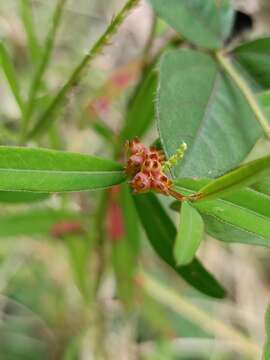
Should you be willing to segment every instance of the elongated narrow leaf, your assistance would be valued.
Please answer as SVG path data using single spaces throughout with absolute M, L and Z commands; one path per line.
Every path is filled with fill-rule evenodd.
M 218 298 L 223 298 L 225 295 L 225 291 L 206 269 L 202 265 L 196 258 L 189 265 L 181 267 L 177 267 L 173 254 L 173 243 L 176 236 L 176 229 L 173 223 L 170 219 L 154 194 L 149 193 L 142 195 L 134 196 L 135 204 L 142 224 L 146 232 L 148 238 L 152 246 L 159 256 L 168 264 L 184 279 L 191 285 L 200 291 L 210 296 Z
M 253 188 L 258 191 L 258 192 L 263 193 L 267 195 L 270 195 L 270 177 L 266 177 L 266 178 L 253 185 L 252 184 L 252 189 Z
M 202 219 L 200 215 L 197 210 L 190 205 L 186 200 L 181 207 L 180 218 L 180 222 L 178 231 L 175 242 L 174 249 L 174 256 L 176 260 L 177 265 L 181 266 L 189 264 L 193 259 L 203 237 L 204 228 L 204 224 Z
M 66 245 L 68 250 L 71 269 L 72 270 L 75 282 L 82 295 L 88 302 L 91 295 L 91 281 L 89 281 L 89 276 L 88 272 L 90 255 L 93 248 L 94 242 L 89 236 L 81 234 L 77 235 L 73 234 L 68 234 L 63 237 L 63 241 Z
M 120 135 L 122 142 L 127 139 L 131 139 L 135 137 L 141 137 L 149 127 L 151 123 L 154 119 L 155 114 L 154 103 L 156 94 L 158 79 L 157 72 L 151 69 L 147 76 L 142 82 L 139 89 L 130 105 L 127 115 L 126 122 Z
M 49 196 L 49 194 L 43 193 L 20 192 L 7 191 L 0 191 L 0 203 L 7 203 L 11 204 L 12 203 L 16 204 L 21 203 L 37 202 L 39 201 L 46 200 Z
M 0 215 L 0 237 L 3 238 L 23 236 L 36 236 L 36 235 L 48 237 L 52 235 L 52 231 L 55 225 L 64 221 L 67 222 L 75 220 L 83 222 L 81 214 L 74 212 L 58 210 L 46 209 L 39 210 L 38 208 L 33 210 L 25 211 L 20 213 L 14 214 Z
M 183 161 L 174 168 L 173 175 L 177 177 L 199 177 L 214 178 L 239 165 L 250 151 L 258 138 L 262 135 L 262 131 L 242 94 L 231 80 L 224 74 L 220 73 L 214 61 L 209 55 L 190 50 L 175 50 L 167 53 L 163 58 L 160 69 L 160 81 L 157 108 L 160 137 L 167 157 L 172 156 L 183 141 L 188 145 Z
M 266 91 L 261 93 L 257 95 L 258 100 L 263 108 L 264 111 L 270 123 L 270 90 L 268 90 Z
M 2 68 L 9 85 L 15 99 L 22 113 L 23 113 L 24 109 L 24 106 L 23 101 L 21 96 L 17 78 L 15 70 L 10 57 L 3 43 L 0 40 L 0 65 Z
M 34 64 L 38 61 L 40 54 L 40 48 L 38 44 L 38 41 L 36 33 L 35 26 L 33 19 L 34 19 L 32 8 L 31 0 L 20 0 L 20 12 L 25 31 L 26 33 L 28 46 L 31 57 Z
M 118 234 L 118 238 L 113 239 L 112 257 L 113 265 L 117 281 L 118 293 L 123 302 L 128 306 L 134 298 L 133 291 L 134 293 L 134 277 L 137 267 L 140 244 L 139 239 L 139 220 L 129 188 L 126 183 L 121 186 L 119 202 L 113 205 L 117 207 L 111 210 L 115 211 L 119 205 L 119 216 L 121 216 L 119 225 L 114 224 L 115 227 L 121 225 L 121 220 L 123 226 L 122 233 Z M 111 221 L 114 220 L 114 216 L 111 212 Z
M 42 80 L 43 75 L 47 68 L 50 60 L 56 36 L 57 30 L 59 27 L 60 22 L 66 0 L 57 0 L 54 11 L 51 21 L 51 26 L 46 37 L 45 43 L 38 63 L 35 70 L 34 76 L 30 84 L 29 97 L 26 110 L 26 122 L 25 126 L 26 126 L 32 114 L 34 108 L 35 102 L 35 97 L 40 87 Z M 23 130 L 26 131 L 26 128 Z
M 242 44 L 234 49 L 233 53 L 236 60 L 244 69 L 259 85 L 266 89 L 270 88 L 270 75 L 269 71 L 270 51 L 270 37 L 258 39 L 248 42 Z
M 268 156 L 248 163 L 212 181 L 201 189 L 199 191 L 198 195 L 199 199 L 208 200 L 215 198 L 220 197 L 232 192 L 245 186 L 248 186 L 257 182 L 264 177 L 270 175 L 270 156 Z
M 217 48 L 221 47 L 224 39 L 230 34 L 233 17 L 233 11 L 230 0 L 226 0 L 218 2 L 211 0 L 150 0 L 150 2 L 157 14 L 162 18 L 184 37 L 191 42 L 199 46 L 210 48 Z
M 266 335 L 266 339 L 264 349 L 263 360 L 267 360 L 270 359 L 270 306 L 268 306 L 265 317 L 265 321 Z
M 205 225 L 206 232 L 213 237 L 222 241 L 257 245 L 270 246 L 270 196 L 259 192 L 251 188 L 245 188 L 232 194 L 213 200 L 198 202 L 193 203 L 193 206 L 199 211 L 203 218 Z M 198 181 L 190 179 L 183 179 L 175 181 L 177 190 L 187 195 L 199 189 L 207 180 L 202 180 Z M 174 208 L 179 208 L 174 205 Z
M 91 190 L 108 187 L 123 182 L 125 178 L 121 165 L 112 161 L 88 155 L 43 149 L 39 149 L 16 147 L 3 147 L 0 147 L 0 190 L 17 191 L 49 192 L 61 192 L 72 191 Z

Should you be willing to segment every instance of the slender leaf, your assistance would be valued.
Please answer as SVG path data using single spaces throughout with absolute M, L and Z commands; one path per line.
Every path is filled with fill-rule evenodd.
M 261 38 L 248 42 L 242 44 L 234 49 L 233 52 L 234 58 L 255 81 L 264 88 L 266 89 L 270 87 L 270 75 L 269 71 L 270 51 L 270 37 Z
M 135 137 L 141 137 L 146 131 L 149 127 L 155 116 L 154 104 L 157 87 L 158 79 L 156 71 L 152 69 L 143 81 L 129 107 L 125 124 L 120 134 L 121 143 L 127 139 L 131 139 Z
M 233 82 L 224 74 L 220 72 L 214 61 L 209 55 L 190 50 L 175 50 L 167 53 L 163 58 L 160 69 L 160 82 L 157 106 L 159 133 L 167 157 L 172 156 L 182 142 L 186 142 L 188 147 L 183 160 L 173 169 L 173 175 L 177 177 L 216 177 L 237 166 L 241 163 L 252 148 L 258 138 L 262 135 L 262 131 L 245 99 Z
M 180 266 L 189 264 L 193 259 L 203 237 L 204 228 L 204 224 L 202 219 L 200 215 L 197 210 L 190 205 L 188 201 L 184 201 L 181 207 L 180 218 L 180 222 L 178 231 L 175 242 L 174 249 L 174 256 L 176 260 L 177 265 Z
M 259 192 L 263 193 L 267 195 L 270 195 L 270 178 L 268 177 L 259 182 L 253 185 L 252 184 L 252 189 L 253 188 Z
M 126 305 L 129 305 L 134 298 L 134 276 L 137 268 L 139 251 L 140 246 L 139 239 L 139 219 L 131 196 L 129 187 L 125 184 L 121 187 L 120 198 L 120 216 L 122 216 L 123 224 L 123 234 L 118 239 L 114 239 L 112 256 L 113 256 L 112 260 L 116 276 L 119 296 Z
M 268 306 L 265 317 L 265 321 L 266 335 L 266 340 L 264 348 L 263 360 L 269 360 L 270 358 L 270 306 Z
M 110 143 L 114 143 L 115 139 L 116 138 L 114 133 L 111 128 L 109 128 L 106 124 L 99 120 L 95 121 L 94 120 L 91 124 L 92 128 L 105 140 Z
M 74 212 L 58 210 L 48 209 L 36 209 L 32 210 L 26 211 L 20 213 L 14 214 L 0 215 L 0 237 L 4 238 L 22 236 L 51 236 L 51 232 L 54 226 L 58 223 L 63 221 L 80 220 L 83 222 L 81 214 Z
M 193 205 L 201 214 L 205 224 L 206 232 L 213 237 L 222 241 L 257 245 L 266 246 L 270 246 L 270 196 L 259 192 L 251 188 L 245 188 L 234 193 L 215 200 L 208 200 L 200 202 L 194 202 Z M 174 182 L 177 189 L 184 194 L 188 195 L 201 188 L 202 184 L 210 180 L 207 180 L 180 179 Z M 180 208 L 174 205 L 174 209 Z
M 121 165 L 112 161 L 88 155 L 43 149 L 39 149 L 16 147 L 3 147 L 0 147 L 0 190 L 17 191 L 49 192 L 58 192 L 73 191 L 90 190 L 108 187 L 123 182 L 125 178 Z
M 270 123 L 270 90 L 263 92 L 259 94 L 258 95 L 258 100 L 263 108 L 266 115 Z
M 225 295 L 225 291 L 212 276 L 202 265 L 196 258 L 189 265 L 181 267 L 177 267 L 173 254 L 173 243 L 176 236 L 176 229 L 173 223 L 153 193 L 149 193 L 147 194 L 141 194 L 134 197 L 135 204 L 142 224 L 146 232 L 148 238 L 152 246 L 159 256 L 179 274 L 184 279 L 191 285 L 200 291 L 210 296 L 218 298 L 223 298 Z
M 69 235 L 64 236 L 64 241 L 66 245 L 68 250 L 71 269 L 73 273 L 75 282 L 83 297 L 88 301 L 91 295 L 91 283 L 89 280 L 89 276 L 88 272 L 90 255 L 93 247 L 94 241 L 86 235 L 79 234 L 79 236 L 69 234 Z
M 23 24 L 26 32 L 28 45 L 31 57 L 34 64 L 38 61 L 40 54 L 40 48 L 38 44 L 38 41 L 35 29 L 35 25 L 33 19 L 33 13 L 32 9 L 31 2 L 30 0 L 20 0 L 20 11 Z
M 208 200 L 223 196 L 226 194 L 230 193 L 242 188 L 242 187 L 251 185 L 270 174 L 270 156 L 266 156 L 257 160 L 247 163 L 232 171 L 212 181 L 201 189 L 199 190 L 198 194 L 194 196 L 194 200 L 197 195 L 199 199 Z
M 40 87 L 42 78 L 45 71 L 49 63 L 55 40 L 57 31 L 59 26 L 64 7 L 66 0 L 58 0 L 56 4 L 54 12 L 52 18 L 52 24 L 47 35 L 42 53 L 39 61 L 36 68 L 33 79 L 30 85 L 29 96 L 26 111 L 25 126 L 27 126 L 28 121 L 32 114 L 35 102 L 35 97 Z M 26 129 L 23 130 L 26 131 Z
M 233 20 L 233 11 L 230 0 L 225 0 L 218 2 L 211 0 L 149 0 L 157 14 L 167 22 L 181 35 L 192 43 L 199 46 L 214 49 L 221 47 L 223 42 L 228 36 L 230 34 Z
M 44 200 L 48 199 L 49 195 L 50 194 L 42 193 L 20 192 L 4 191 L 0 191 L 0 203 L 15 203 L 13 204 L 24 203 L 35 202 Z
M 15 69 L 14 68 L 13 64 L 9 55 L 3 43 L 3 42 L 0 41 L 0 65 L 2 68 L 11 90 L 16 101 L 18 106 L 22 113 L 24 112 L 24 104 L 21 96 L 18 82 Z

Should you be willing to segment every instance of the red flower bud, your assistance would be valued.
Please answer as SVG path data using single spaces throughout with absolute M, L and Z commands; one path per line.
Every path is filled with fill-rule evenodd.
M 140 173 L 137 173 L 130 183 L 135 193 L 136 192 L 146 192 L 150 190 L 151 186 L 151 178 L 146 174 L 142 172 L 138 172 Z

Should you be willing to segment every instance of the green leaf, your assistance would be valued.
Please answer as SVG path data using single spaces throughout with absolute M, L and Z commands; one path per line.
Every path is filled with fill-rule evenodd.
M 265 113 L 268 118 L 268 119 L 270 123 L 270 90 L 263 92 L 257 95 L 258 100 L 263 108 Z
M 230 172 L 212 181 L 201 189 L 199 190 L 198 194 L 198 199 L 207 200 L 213 199 L 235 191 L 245 186 L 251 185 L 270 174 L 270 155 L 262 158 L 255 160 L 245 164 Z M 193 199 L 196 201 L 196 194 Z
M 24 236 L 43 236 L 47 237 L 51 236 L 51 232 L 53 228 L 53 226 L 62 221 L 82 220 L 82 215 L 78 213 L 74 212 L 58 210 L 46 209 L 39 210 L 37 209 L 26 211 L 20 213 L 14 214 L 0 215 L 0 237 L 2 238 Z
M 179 229 L 176 238 L 174 248 L 174 256 L 176 260 L 178 266 L 187 265 L 192 261 L 199 246 L 203 237 L 204 228 L 204 224 L 202 219 L 200 215 L 197 210 L 190 205 L 186 200 L 181 206 L 180 219 Z
M 88 272 L 89 268 L 89 263 L 90 255 L 94 245 L 94 241 L 86 235 L 82 234 L 78 235 L 73 235 L 69 234 L 64 237 L 64 241 L 66 245 L 68 250 L 70 266 L 73 273 L 74 279 L 77 286 L 85 300 L 89 301 L 91 294 L 91 281 L 89 281 L 89 276 Z
M 24 203 L 35 202 L 44 200 L 48 199 L 49 195 L 50 194 L 42 193 L 20 192 L 4 191 L 0 191 L 0 203 L 15 203 L 13 204 Z
M 61 18 L 66 0 L 57 0 L 57 1 L 51 20 L 51 25 L 47 35 L 40 59 L 36 67 L 34 75 L 30 85 L 29 96 L 26 111 L 26 116 L 24 126 L 24 132 L 26 132 L 26 128 L 31 116 L 34 109 L 36 95 L 41 85 L 43 75 L 45 72 L 49 64 L 54 44 L 58 28 L 59 28 Z
M 176 229 L 173 223 L 163 208 L 154 194 L 149 193 L 147 194 L 141 194 L 134 197 L 135 204 L 142 224 L 146 232 L 148 238 L 152 246 L 158 255 L 180 275 L 184 279 L 191 285 L 203 293 L 216 298 L 223 298 L 225 295 L 225 291 L 212 276 L 202 265 L 196 258 L 188 265 L 181 267 L 177 267 L 173 254 L 173 243 L 176 236 Z
M 112 250 L 112 261 L 116 277 L 118 290 L 118 294 L 123 302 L 128 306 L 134 299 L 134 277 L 138 264 L 138 258 L 140 247 L 139 220 L 130 191 L 128 184 L 123 184 L 121 188 L 119 205 L 121 206 L 120 211 L 120 216 L 122 216 L 123 224 L 123 233 L 121 237 L 117 239 L 114 239 Z
M 0 65 L 2 68 L 9 85 L 10 88 L 16 101 L 18 106 L 22 113 L 24 112 L 24 104 L 21 96 L 18 82 L 15 70 L 13 64 L 9 55 L 3 43 L 0 40 Z
M 158 79 L 157 73 L 155 70 L 151 70 L 146 77 L 142 82 L 136 94 L 129 107 L 125 124 L 120 134 L 120 138 L 122 142 L 127 139 L 131 139 L 135 137 L 140 137 L 144 134 L 151 124 L 153 120 L 155 115 L 154 104 L 157 87 Z
M 28 46 L 31 57 L 34 64 L 38 61 L 40 54 L 40 47 L 39 47 L 33 19 L 34 18 L 32 9 L 32 5 L 30 0 L 20 0 L 20 12 L 25 31 L 26 33 Z
M 235 59 L 248 74 L 261 86 L 266 89 L 270 87 L 270 75 L 269 71 L 270 51 L 270 37 L 261 38 L 248 42 L 244 43 L 237 47 L 233 50 L 233 54 Z
M 40 135 L 45 132 L 46 129 L 52 125 L 56 118 L 56 111 L 60 105 L 64 104 L 66 99 L 66 95 L 78 84 L 82 77 L 83 72 L 90 64 L 93 60 L 103 49 L 108 43 L 112 37 L 124 20 L 126 16 L 132 8 L 136 6 L 139 0 L 127 0 L 127 1 L 102 34 L 97 40 L 86 54 L 81 60 L 75 67 L 70 75 L 67 80 L 59 90 L 50 103 L 46 109 L 41 115 L 32 129 L 29 134 L 30 138 Z
M 211 0 L 166 0 L 149 0 L 157 14 L 169 24 L 182 36 L 192 43 L 199 46 L 212 49 L 220 48 L 230 33 L 233 20 L 233 11 L 230 0 L 225 0 L 218 2 Z
M 270 178 L 268 177 L 259 182 L 253 185 L 252 184 L 252 189 L 253 188 L 259 192 L 263 193 L 267 195 L 270 195 Z
M 123 170 L 122 165 L 109 160 L 83 154 L 32 148 L 14 147 L 8 147 L 2 146 L 0 149 L 0 190 L 11 191 L 56 192 L 91 190 L 109 187 L 122 182 L 126 179 Z
M 268 306 L 265 317 L 265 321 L 266 335 L 266 340 L 264 348 L 263 359 L 264 360 L 269 360 L 270 358 L 270 306 Z
M 245 188 L 235 193 L 218 199 L 193 203 L 193 205 L 200 213 L 204 221 L 206 232 L 213 237 L 222 241 L 257 245 L 266 246 L 270 246 L 270 196 L 259 192 L 251 188 Z M 177 190 L 187 195 L 199 189 L 207 180 L 177 179 L 174 183 Z
M 162 59 L 160 70 L 160 82 L 157 108 L 160 137 L 167 157 L 172 156 L 183 141 L 188 147 L 183 160 L 172 170 L 175 177 L 216 177 L 240 164 L 252 148 L 258 138 L 262 135 L 262 131 L 245 99 L 237 87 L 225 74 L 221 73 L 213 59 L 207 54 L 185 49 L 170 51 Z

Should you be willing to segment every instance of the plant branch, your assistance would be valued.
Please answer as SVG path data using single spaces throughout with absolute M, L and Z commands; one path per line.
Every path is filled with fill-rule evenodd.
M 216 54 L 216 58 L 221 66 L 228 74 L 233 80 L 246 99 L 252 110 L 256 118 L 266 135 L 269 140 L 270 138 L 270 124 L 259 105 L 258 104 L 256 99 L 253 93 L 246 82 L 243 78 L 237 71 L 230 61 L 226 58 L 222 51 L 218 51 Z
M 248 338 L 229 325 L 224 323 L 191 303 L 188 299 L 184 297 L 158 282 L 150 276 L 142 271 L 139 274 L 139 283 L 144 290 L 152 297 L 159 302 L 163 304 L 182 316 L 183 316 L 199 326 L 207 332 L 212 334 L 221 339 L 226 339 L 232 341 L 231 346 L 240 354 L 250 356 L 254 359 L 259 359 L 261 354 L 261 349 L 253 340 Z
M 50 124 L 54 119 L 52 115 L 58 106 L 65 98 L 67 94 L 80 80 L 81 75 L 86 66 L 92 62 L 96 55 L 98 55 L 109 42 L 111 38 L 115 33 L 124 20 L 131 9 L 137 4 L 139 0 L 128 0 L 127 2 L 121 10 L 113 19 L 105 31 L 101 36 L 95 43 L 89 51 L 83 58 L 81 62 L 76 66 L 71 75 L 65 84 L 61 88 L 48 107 L 38 120 L 36 125 L 29 134 L 29 138 L 35 137 L 43 132 Z

